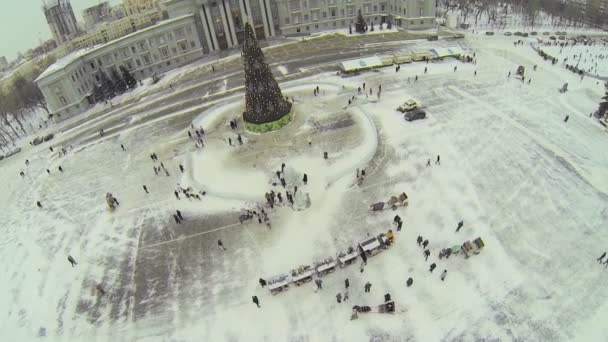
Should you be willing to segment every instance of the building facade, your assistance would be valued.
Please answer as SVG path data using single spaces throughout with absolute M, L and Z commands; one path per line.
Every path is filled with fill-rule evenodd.
M 152 10 L 161 11 L 160 0 L 123 0 L 123 7 L 127 15 L 132 15 L 138 13 L 146 12 Z
M 47 4 L 43 4 L 43 11 L 54 39 L 59 44 L 63 43 L 76 36 L 80 33 L 76 19 L 69 0 L 52 0 Z
M 97 5 L 84 9 L 82 13 L 84 24 L 85 29 L 88 31 L 92 30 L 95 26 L 101 23 L 110 22 L 120 18 L 124 16 L 124 12 L 118 14 L 123 16 L 117 16 L 114 12 L 114 7 L 110 6 L 109 2 L 105 1 L 100 3 Z
M 192 62 L 201 58 L 203 54 L 193 15 L 187 15 L 181 17 L 170 19 L 97 47 L 78 50 L 60 59 L 46 70 L 35 80 L 45 99 L 51 113 L 63 117 L 79 113 L 90 107 L 93 103 L 91 96 L 96 85 L 101 82 L 103 72 L 108 78 L 112 79 L 112 69 L 119 70 L 119 66 L 124 66 L 138 81 Z
M 286 36 L 293 35 L 307 34 L 320 31 L 348 28 L 350 24 L 354 26 L 359 9 L 370 27 L 372 22 L 376 25 L 391 22 L 395 26 L 407 29 L 423 29 L 435 27 L 435 0 L 429 0 L 313 0 L 277 0 L 279 15 L 281 19 L 280 26 L 281 33 Z

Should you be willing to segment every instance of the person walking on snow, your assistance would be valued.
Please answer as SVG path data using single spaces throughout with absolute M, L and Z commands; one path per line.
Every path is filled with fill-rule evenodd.
M 232 142 L 231 138 L 228 138 L 229 145 L 232 146 Z
M 239 143 L 239 145 L 243 145 L 243 143 L 242 138 L 240 134 L 237 134 L 237 140 Z
M 42 205 L 40 201 L 37 201 L 36 204 L 39 208 L 42 208 Z
M 259 281 L 259 282 L 261 286 L 261 287 L 265 287 L 267 284 L 267 283 L 264 279 L 260 278 Z
M 425 261 L 428 261 L 428 257 L 430 256 L 430 252 L 427 248 L 423 253 L 423 254 L 425 257 Z
M 180 200 L 180 198 L 179 194 L 177 190 L 174 191 L 174 192 L 176 199 Z
M 409 287 L 413 284 L 413 280 L 410 276 L 410 279 L 409 277 L 406 283 L 407 287 Z
M 425 248 L 426 250 L 426 246 L 427 247 L 429 243 L 428 239 L 425 239 L 422 245 L 424 249 Z
M 68 258 L 67 258 L 70 263 L 72 267 L 75 267 L 76 264 L 77 266 L 77 264 L 74 258 L 70 255 L 68 255 Z
M 47 173 L 50 174 L 51 174 L 49 169 L 46 169 Z
M 344 282 L 345 284 L 345 288 L 348 289 L 350 284 L 349 281 L 349 280 L 347 277 Z
M 308 178 L 306 173 L 305 175 L 304 173 L 303 177 L 303 181 L 304 185 L 307 185 Z
M 147 195 L 149 193 L 146 185 L 144 185 L 142 186 L 144 190 L 146 193 Z
M 62 173 L 63 172 L 63 168 L 60 166 L 58 166 L 58 170 Z
M 173 214 L 173 217 L 176 223 L 178 224 L 182 223 L 181 222 L 179 218 L 176 214 Z
M 447 270 L 444 270 L 441 275 L 440 277 L 442 282 L 443 280 L 444 282 L 446 275 L 447 277 Z
M 182 173 L 184 172 L 184 168 L 182 164 L 179 164 L 179 168 Z
M 316 290 L 321 290 L 322 288 L 322 281 L 321 279 L 317 279 L 316 278 L 315 283 L 317 287 Z
M 224 246 L 222 241 L 219 239 L 218 238 L 217 245 L 218 243 L 218 248 L 220 248 L 225 251 L 226 250 L 225 246 Z
M 597 260 L 601 265 L 603 259 L 606 255 L 608 253 L 604 252 Z
M 603 263 L 605 268 L 607 268 L 608 266 L 608 259 Z
M 336 296 L 337 303 L 341 303 L 342 301 L 342 294 L 340 293 L 339 292 Z
M 564 117 L 564 122 L 568 122 L 569 118 L 569 115 L 566 115 L 565 119 Z
M 458 224 L 456 231 L 456 232 L 460 232 L 458 231 L 462 228 L 463 224 L 463 221 L 460 221 Z
M 373 285 L 369 282 L 367 282 L 364 287 L 365 292 L 368 293 L 371 291 L 371 286 Z
M 437 155 L 437 158 L 435 163 L 436 165 L 440 165 L 440 155 Z
M 177 217 L 181 220 L 179 221 L 183 221 L 183 217 L 181 212 L 180 210 L 176 210 Z
M 427 162 L 426 166 L 428 167 L 432 166 L 431 165 L 430 157 L 427 161 Z
M 429 272 L 430 270 L 431 274 L 436 267 L 436 264 L 434 263 L 433 262 L 430 266 Z
M 122 150 L 125 151 L 126 151 L 126 150 L 123 144 L 120 145 Z
M 257 296 L 252 296 L 252 300 L 254 304 L 256 304 L 257 307 L 260 308 L 262 307 L 259 305 L 259 300 Z
M 418 236 L 417 241 L 418 246 L 421 246 L 421 244 L 423 240 L 422 236 Z

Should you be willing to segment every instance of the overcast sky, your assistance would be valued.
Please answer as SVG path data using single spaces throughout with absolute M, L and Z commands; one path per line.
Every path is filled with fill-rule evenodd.
M 42 10 L 42 0 L 1 0 L 2 4 L 2 8 L 0 11 L 0 56 L 6 56 L 8 60 L 14 59 L 19 51 L 25 52 L 27 49 L 35 47 L 39 45 L 40 40 L 44 41 L 51 38 L 51 33 Z M 77 20 L 82 23 L 82 10 L 86 8 L 97 4 L 104 1 L 100 0 L 71 0 L 72 7 Z M 122 2 L 119 0 L 109 0 L 112 5 Z M 51 0 L 45 0 L 50 3 Z

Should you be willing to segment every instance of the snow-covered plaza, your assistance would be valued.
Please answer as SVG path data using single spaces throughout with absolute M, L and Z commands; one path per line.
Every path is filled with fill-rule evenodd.
M 279 83 L 284 95 L 293 99 L 294 121 L 278 131 L 261 135 L 246 132 L 239 117 L 244 105 L 243 90 L 232 91 L 220 80 L 218 86 L 226 95 L 212 97 L 199 108 L 185 105 L 167 114 L 169 92 L 160 92 L 123 108 L 100 115 L 86 114 L 53 127 L 57 138 L 0 162 L 3 279 L 0 294 L 3 341 L 55 340 L 182 341 L 602 341 L 608 336 L 608 293 L 606 289 L 608 270 L 596 260 L 608 247 L 605 231 L 608 223 L 608 133 L 591 114 L 605 91 L 601 80 L 579 76 L 543 60 L 528 44 L 513 46 L 518 37 L 467 35 L 462 46 L 476 56 L 476 64 L 452 60 L 403 64 L 399 72 L 392 66 L 344 78 L 333 71 Z M 396 231 L 393 245 L 370 259 L 361 270 L 361 261 L 324 276 L 321 291 L 311 282 L 274 295 L 257 282 L 336 255 L 368 237 L 389 231 Z M 265 192 L 295 192 L 294 204 L 266 208 L 272 228 L 253 219 L 239 224 L 241 212 L 265 203 Z M 438 259 L 440 250 L 481 237 L 486 244 L 479 254 L 466 259 L 461 255 Z M 351 321 L 352 305 L 378 306 L 389 292 L 397 307 L 394 314 L 369 313 Z M 426 119 L 409 122 L 395 109 L 409 98 L 418 100 L 427 114 Z M 409 206 L 372 213 L 368 206 L 404 192 L 409 196 Z M 107 209 L 104 194 L 111 192 L 121 203 L 114 212 Z M 429 239 L 430 256 L 426 262 L 416 237 Z M 173 193 L 178 186 L 202 195 L 200 200 Z M 345 279 L 349 279 L 349 300 L 338 304 L 336 294 L 345 292 Z M 204 127 L 204 148 L 195 148 L 196 130 Z M 276 173 L 285 162 L 286 189 L 278 181 Z M 518 65 L 526 66 L 525 83 L 514 77 Z M 396 214 L 403 218 L 403 228 L 398 232 L 392 222 Z M 179 225 L 172 216 L 179 209 L 185 220 Z M 357 170 L 366 170 L 366 178 L 357 185 Z M 58 149 L 69 146 L 66 156 L 59 156 Z M 67 260 L 69 254 L 78 262 L 73 268 Z M 167 170 L 154 174 L 161 161 Z M 568 81 L 568 92 L 557 92 Z M 372 284 L 369 294 L 363 290 L 367 282 Z M 100 284 L 107 294 L 103 295 L 95 289 Z M 261 309 L 251 302 L 257 295 Z M 236 130 L 228 123 L 237 118 Z

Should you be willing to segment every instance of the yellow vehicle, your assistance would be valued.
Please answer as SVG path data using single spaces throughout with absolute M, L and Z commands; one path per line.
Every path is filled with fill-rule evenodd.
M 412 61 L 412 56 L 409 54 L 401 54 L 399 55 L 393 55 L 393 63 L 398 64 L 407 63 L 411 63 Z
M 428 51 L 417 51 L 412 53 L 412 57 L 413 61 L 418 61 L 429 60 L 433 58 L 433 54 Z
M 413 99 L 410 99 L 404 102 L 404 103 L 397 108 L 397 110 L 403 113 L 409 111 L 416 109 L 420 107 L 420 103 L 417 101 Z

